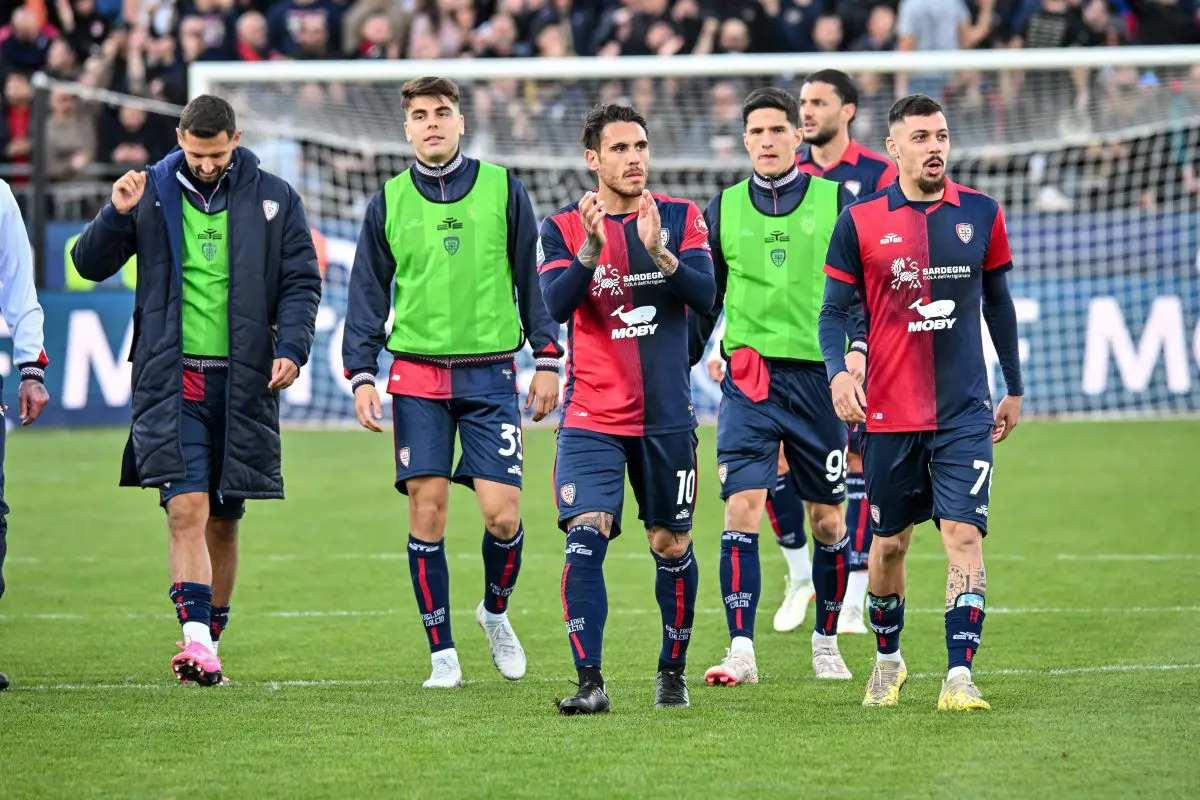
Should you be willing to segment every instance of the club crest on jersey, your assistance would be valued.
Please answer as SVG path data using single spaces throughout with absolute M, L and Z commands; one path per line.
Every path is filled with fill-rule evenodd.
M 782 267 L 786 260 L 787 253 L 785 249 L 779 248 L 770 251 L 770 258 L 775 267 Z
M 881 514 L 879 506 L 875 505 L 870 505 L 870 513 L 872 520 L 876 525 L 880 524 Z
M 443 241 L 444 247 L 448 254 L 453 256 L 459 251 L 461 242 L 460 237 L 456 236 L 446 236 Z
M 661 244 L 664 248 L 668 245 L 670 237 L 670 232 L 668 228 L 664 227 L 660 229 L 660 234 Z
M 591 292 L 594 297 L 601 297 L 607 292 L 609 296 L 617 296 L 622 294 L 623 290 L 618 271 L 614 265 L 597 265 L 594 272 L 593 283 Z
M 213 261 L 217 253 L 218 247 L 216 243 L 211 241 L 202 243 L 201 248 L 201 252 L 206 261 Z
M 854 180 L 847 180 L 842 185 L 856 197 L 860 194 L 861 188 L 861 182 Z
M 538 237 L 536 247 L 536 262 L 539 267 L 544 263 L 545 257 L 543 243 L 540 236 Z
M 406 446 L 400 449 L 399 454 L 399 459 L 403 467 L 407 469 L 410 464 L 410 448 Z
M 726 463 L 722 463 L 718 465 L 718 477 L 721 484 L 725 484 L 727 477 L 728 468 Z
M 279 209 L 279 205 L 277 201 L 271 200 L 264 200 L 262 204 L 265 218 L 269 222 L 275 218 Z
M 567 483 L 562 486 L 559 493 L 563 503 L 569 506 L 574 504 L 576 499 L 576 488 L 574 483 Z
M 958 223 L 956 226 L 956 233 L 958 237 L 964 244 L 968 244 L 973 239 L 973 225 L 969 223 Z
M 919 267 L 913 258 L 902 257 L 892 260 L 891 270 L 893 275 L 891 286 L 893 290 L 904 288 L 921 289 L 921 284 Z

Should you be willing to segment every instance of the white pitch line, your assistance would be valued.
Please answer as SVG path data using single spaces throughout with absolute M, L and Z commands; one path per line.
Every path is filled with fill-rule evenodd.
M 1097 614 L 1101 615 L 1184 614 L 1200 613 L 1200 606 L 1126 607 L 1093 608 L 1083 607 L 1011 607 L 998 606 L 985 609 L 988 615 L 1064 615 Z M 415 614 L 415 609 L 323 609 L 235 612 L 233 616 L 238 619 L 245 618 L 302 619 L 385 617 Z M 173 618 L 168 611 L 161 613 L 87 614 L 69 613 L 0 614 L 0 621 L 87 621 L 110 620 L 164 620 Z M 658 608 L 618 608 L 609 610 L 609 616 L 634 616 L 657 615 L 661 613 Z M 556 607 L 539 609 L 519 608 L 508 612 L 515 616 L 527 616 L 533 614 L 560 615 L 560 610 Z M 938 607 L 915 607 L 906 609 L 906 613 L 944 616 L 946 609 Z M 474 610 L 460 608 L 451 611 L 451 618 L 474 619 Z M 724 608 L 705 607 L 694 612 L 701 615 L 725 614 Z
M 974 677 L 1039 677 L 1052 678 L 1091 674 L 1118 673 L 1166 672 L 1200 670 L 1200 663 L 1181 664 L 1116 664 L 1075 667 L 978 669 L 973 671 Z M 274 692 L 287 688 L 301 688 L 314 689 L 347 687 L 369 687 L 399 685 L 416 686 L 419 678 L 406 679 L 392 678 L 388 679 L 299 679 L 273 680 L 244 683 L 235 682 L 230 686 L 263 689 Z M 17 683 L 9 689 L 16 692 L 36 692 L 118 690 L 199 690 L 198 687 L 184 686 L 168 681 L 153 683 L 131 682 L 120 683 L 48 683 L 24 685 Z M 812 675 L 774 675 L 764 672 L 762 677 L 770 681 L 817 681 Z M 567 677 L 527 676 L 520 683 L 548 684 L 567 683 Z M 653 675 L 606 678 L 609 684 L 653 681 Z M 943 679 L 945 672 L 922 672 L 909 674 L 909 680 Z M 463 684 L 508 684 L 509 682 L 491 678 L 466 680 Z
M 1200 554 L 1149 554 L 1128 553 L 1124 554 L 1059 554 L 1057 558 L 1061 561 L 1078 561 L 1101 562 L 1110 561 L 1119 562 L 1123 561 L 1138 562 L 1163 562 L 1200 560 Z

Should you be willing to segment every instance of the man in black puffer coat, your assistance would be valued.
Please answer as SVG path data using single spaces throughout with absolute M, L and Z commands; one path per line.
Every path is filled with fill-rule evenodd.
M 236 570 L 238 525 L 246 500 L 283 498 L 278 392 L 291 385 L 310 356 L 321 286 L 317 257 L 301 200 L 285 181 L 260 169 L 255 154 L 240 146 L 233 109 L 223 99 L 203 94 L 183 109 L 177 133 L 179 148 L 145 172 L 128 172 L 114 184 L 111 200 L 81 234 L 71 253 L 80 276 L 98 282 L 111 277 L 133 255 L 138 259 L 132 346 L 132 426 L 121 471 L 121 486 L 157 487 L 170 524 L 171 595 L 183 630 L 182 650 L 172 658 L 172 670 L 181 681 L 212 685 L 224 681 L 217 652 L 221 630 L 226 626 Z

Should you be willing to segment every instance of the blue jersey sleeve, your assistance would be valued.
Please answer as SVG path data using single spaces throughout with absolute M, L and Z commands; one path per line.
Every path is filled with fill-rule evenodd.
M 857 284 L 861 282 L 863 274 L 860 245 L 856 226 L 851 211 L 845 210 L 840 214 L 835 226 L 827 253 L 826 264 L 824 270 L 827 276 L 846 283 Z
M 582 265 L 568 247 L 561 229 L 553 216 L 542 221 L 537 250 L 539 283 L 546 308 L 553 320 L 560 323 L 566 322 L 586 296 L 594 274 L 593 270 Z

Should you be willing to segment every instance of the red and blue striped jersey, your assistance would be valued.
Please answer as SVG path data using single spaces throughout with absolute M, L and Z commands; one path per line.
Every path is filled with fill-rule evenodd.
M 568 324 L 567 374 L 561 425 L 614 435 L 637 436 L 695 429 L 688 352 L 688 308 L 707 313 L 714 303 L 716 287 L 706 225 L 698 207 L 689 200 L 654 195 L 661 221 L 660 235 L 669 251 L 679 259 L 679 268 L 668 278 L 661 272 L 638 236 L 638 213 L 606 217 L 605 244 L 594 270 L 581 265 L 576 256 L 587 238 L 576 203 L 552 214 L 542 222 L 538 254 L 539 279 L 550 316 Z
M 916 204 L 907 200 L 897 183 L 848 207 L 839 218 L 828 251 L 826 275 L 857 286 L 867 319 L 869 352 L 867 432 L 940 430 L 993 421 L 991 398 L 983 353 L 981 307 L 984 271 L 1012 269 L 1012 258 L 1003 213 L 996 199 L 948 181 L 941 202 Z
M 840 183 L 856 197 L 865 197 L 885 188 L 897 179 L 898 171 L 895 163 L 888 157 L 865 148 L 852 138 L 838 162 L 824 169 L 812 160 L 811 146 L 803 144 L 797 152 L 796 164 L 800 171 Z

